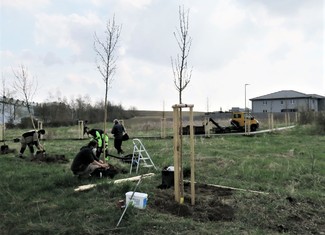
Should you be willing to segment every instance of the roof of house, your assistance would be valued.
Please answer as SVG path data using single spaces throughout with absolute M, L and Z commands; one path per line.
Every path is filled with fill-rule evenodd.
M 257 97 L 250 99 L 251 100 L 262 100 L 285 99 L 304 98 L 313 98 L 320 99 L 325 98 L 325 97 L 320 95 L 314 94 L 306 94 L 292 90 L 284 90 L 280 91 Z

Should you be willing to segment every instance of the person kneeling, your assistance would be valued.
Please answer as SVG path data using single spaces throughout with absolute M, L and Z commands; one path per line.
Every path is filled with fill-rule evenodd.
M 75 157 L 72 163 L 71 168 L 72 171 L 74 175 L 78 175 L 78 177 L 85 178 L 87 178 L 91 176 L 93 172 L 99 169 L 105 170 L 109 169 L 109 165 L 103 162 L 96 158 L 97 142 L 93 140 L 91 141 L 90 141 L 88 145 L 81 148 L 79 152 Z

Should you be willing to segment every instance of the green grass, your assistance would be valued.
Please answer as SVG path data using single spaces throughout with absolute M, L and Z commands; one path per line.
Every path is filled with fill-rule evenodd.
M 125 193 L 133 190 L 135 183 L 115 184 L 105 183 L 107 179 L 88 179 L 80 180 L 73 176 L 69 168 L 72 161 L 66 164 L 50 163 L 37 163 L 24 159 L 16 158 L 14 154 L 0 155 L 0 189 L 0 234 L 277 234 L 281 233 L 294 234 L 325 234 L 325 136 L 310 133 L 308 127 L 298 127 L 292 130 L 256 135 L 252 137 L 240 136 L 217 136 L 209 138 L 195 137 L 195 167 L 196 181 L 202 183 L 215 184 L 265 192 L 270 194 L 257 194 L 240 191 L 234 191 L 230 201 L 235 210 L 235 218 L 230 221 L 200 221 L 190 218 L 164 213 L 154 208 L 153 203 L 156 196 L 156 188 L 161 182 L 161 169 L 166 166 L 173 165 L 173 139 L 141 139 L 141 134 L 149 134 L 145 131 L 134 133 L 132 125 L 128 130 L 132 136 L 139 136 L 157 167 L 157 171 L 146 168 L 140 168 L 140 173 L 154 172 L 157 174 L 152 178 L 143 180 L 136 191 L 148 193 L 148 207 L 144 210 L 129 207 L 118 229 L 116 225 L 123 211 L 115 205 L 121 199 L 125 199 Z M 49 154 L 63 154 L 71 161 L 80 148 L 89 140 L 74 140 L 75 128 L 62 127 L 54 129 L 47 129 L 50 138 L 43 142 Z M 185 135 L 183 163 L 185 168 L 190 168 L 189 145 L 189 138 Z M 89 183 L 102 183 L 95 188 L 84 192 L 74 192 L 75 187 Z M 10 140 L 20 135 L 23 130 L 8 130 L 5 135 Z M 123 142 L 123 147 L 126 153 L 132 153 L 133 149 L 132 141 Z M 112 158 L 111 163 L 129 171 L 129 165 L 125 165 Z M 7 141 L 10 148 L 18 150 L 21 144 Z M 129 177 L 137 174 L 117 174 L 116 179 Z M 159 137 L 159 128 L 152 127 L 149 131 Z M 114 155 L 113 140 L 110 139 L 109 146 Z M 293 198 L 295 203 L 288 203 L 287 197 Z

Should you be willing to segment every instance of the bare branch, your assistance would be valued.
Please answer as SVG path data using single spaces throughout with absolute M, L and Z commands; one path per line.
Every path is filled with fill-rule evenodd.
M 30 105 L 38 87 L 38 85 L 37 81 L 35 77 L 30 78 L 28 70 L 24 65 L 20 65 L 20 67 L 16 70 L 13 69 L 13 72 L 15 79 L 13 83 L 13 88 L 21 95 L 22 95 L 23 99 L 26 103 L 26 106 L 31 118 L 32 124 L 35 130 L 35 126 L 33 116 Z
M 189 9 L 185 13 L 184 7 L 179 7 L 179 27 L 174 34 L 180 53 L 177 54 L 176 59 L 171 58 L 172 70 L 173 70 L 174 82 L 176 89 L 179 93 L 179 103 L 182 103 L 182 92 L 187 86 L 191 80 L 192 70 L 188 70 L 188 65 L 187 60 L 191 49 L 192 39 L 189 35 Z
M 105 34 L 105 40 L 103 41 L 100 40 L 96 33 L 94 35 L 94 49 L 96 53 L 97 59 L 96 61 L 97 67 L 106 85 L 106 89 L 110 87 L 113 80 L 113 76 L 115 72 L 116 68 L 116 62 L 117 58 L 115 56 L 116 47 L 119 40 L 121 30 L 121 26 L 115 25 L 115 17 L 113 17 L 112 21 L 108 21 L 106 25 Z

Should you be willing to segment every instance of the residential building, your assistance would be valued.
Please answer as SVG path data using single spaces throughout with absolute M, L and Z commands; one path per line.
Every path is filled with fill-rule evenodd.
M 22 117 L 26 117 L 29 116 L 26 106 L 25 102 L 17 99 L 9 98 L 8 98 L 4 96 L 0 98 L 0 124 L 8 123 L 9 122 L 13 124 L 16 124 L 20 122 Z M 33 112 L 35 104 L 34 102 L 33 102 L 30 107 L 32 112 Z
M 252 103 L 252 113 L 273 112 L 273 113 L 280 112 L 293 112 L 310 111 L 314 111 L 316 112 L 321 111 L 325 111 L 325 97 L 320 95 L 314 94 L 306 94 L 299 92 L 291 90 L 284 90 L 265 95 L 250 99 Z

